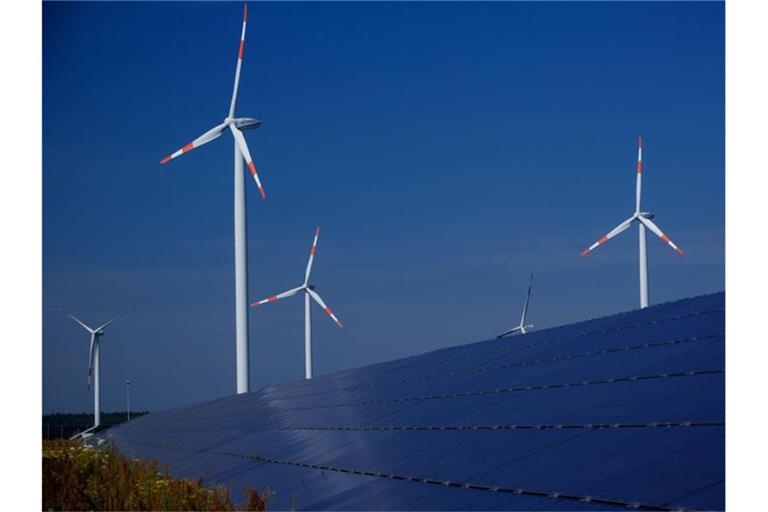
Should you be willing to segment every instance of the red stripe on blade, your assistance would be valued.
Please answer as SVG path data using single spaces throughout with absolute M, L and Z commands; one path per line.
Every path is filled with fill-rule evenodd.
M 253 163 L 253 161 L 252 161 L 248 163 L 248 167 L 252 175 L 256 176 L 256 171 L 255 166 Z
M 599 241 L 598 239 L 598 244 L 602 244 L 608 241 L 608 237 L 607 236 L 603 236 Z
M 194 146 L 192 142 L 190 142 L 182 148 L 182 152 L 185 153 L 194 149 Z
M 160 163 L 163 164 L 164 164 L 171 160 L 173 158 L 170 156 L 166 156 L 165 158 L 161 159 Z
M 279 299 L 275 296 L 272 296 L 266 299 L 270 302 L 278 300 Z
M 243 58 L 244 48 L 244 42 L 245 41 L 241 40 L 239 49 L 238 58 L 240 60 L 244 59 Z
M 670 241 L 670 239 L 666 236 L 668 235 L 662 235 L 661 238 L 664 242 L 669 243 Z
M 263 188 L 263 187 L 260 186 L 259 189 L 260 194 L 263 200 L 264 198 L 265 200 L 265 192 Z
M 244 11 L 243 22 L 245 22 L 247 21 L 247 17 L 248 11 L 247 4 L 244 4 Z

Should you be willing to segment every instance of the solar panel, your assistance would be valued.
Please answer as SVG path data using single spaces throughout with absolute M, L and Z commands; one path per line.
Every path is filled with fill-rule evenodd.
M 264 388 L 253 392 L 147 415 L 104 432 L 127 456 L 156 459 L 178 477 L 203 477 L 207 484 L 226 484 L 240 501 L 245 484 L 273 491 L 269 509 L 360 510 L 607 510 L 631 507 L 650 510 L 687 509 L 724 510 L 725 404 L 724 292 L 520 335 L 449 348 L 407 358 Z

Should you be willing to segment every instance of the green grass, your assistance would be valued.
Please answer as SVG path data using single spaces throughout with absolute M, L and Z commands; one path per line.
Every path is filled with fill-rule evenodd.
M 229 490 L 222 486 L 211 488 L 205 487 L 201 480 L 173 479 L 166 469 L 159 470 L 156 461 L 139 461 L 125 458 L 119 454 L 114 446 L 107 450 L 99 450 L 88 447 L 78 441 L 57 440 L 43 442 L 43 510 L 114 510 L 137 511 L 145 510 L 204 511 L 227 511 L 238 510 L 231 500 Z M 268 491 L 261 495 L 254 488 L 246 487 L 247 502 L 242 510 L 253 511 L 266 510 Z

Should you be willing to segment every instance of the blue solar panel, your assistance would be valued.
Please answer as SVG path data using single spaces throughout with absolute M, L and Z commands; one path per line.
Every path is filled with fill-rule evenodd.
M 203 477 L 206 483 L 228 485 L 239 500 L 245 485 L 273 491 L 269 509 L 360 510 L 606 510 L 634 507 L 642 509 L 724 509 L 725 401 L 724 292 L 521 335 L 444 349 L 412 357 L 265 388 L 246 394 L 147 415 L 102 433 L 128 456 L 157 459 L 179 477 Z

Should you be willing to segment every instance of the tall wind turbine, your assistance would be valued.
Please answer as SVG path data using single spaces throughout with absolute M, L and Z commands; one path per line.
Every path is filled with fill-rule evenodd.
M 94 428 L 100 426 L 100 356 L 99 351 L 100 339 L 104 333 L 104 329 L 121 317 L 124 313 L 119 314 L 114 318 L 106 323 L 96 328 L 92 328 L 71 314 L 63 312 L 91 334 L 88 376 L 88 386 L 90 390 L 91 380 L 93 377 L 94 403 Z
M 581 257 L 589 253 L 612 238 L 629 228 L 633 222 L 637 222 L 639 229 L 639 269 L 640 291 L 640 308 L 648 308 L 648 281 L 646 239 L 646 227 L 659 237 L 680 255 L 685 254 L 668 236 L 661 231 L 659 227 L 650 220 L 655 217 L 652 212 L 640 212 L 642 169 L 642 138 L 638 136 L 638 155 L 636 185 L 636 208 L 632 216 L 623 222 L 588 248 L 581 253 Z
M 251 304 L 252 307 L 292 296 L 300 292 L 305 292 L 305 369 L 306 379 L 312 379 L 312 348 L 311 307 L 310 298 L 319 304 L 323 309 L 336 323 L 342 329 L 343 325 L 328 306 L 323 301 L 315 290 L 316 286 L 309 283 L 312 266 L 319 236 L 320 228 L 318 227 L 311 247 L 304 281 L 300 286 Z
M 175 158 L 215 139 L 228 129 L 234 138 L 234 228 L 235 250 L 236 355 L 237 393 L 246 393 L 249 389 L 248 344 L 248 315 L 246 217 L 243 159 L 246 164 L 257 185 L 262 198 L 266 197 L 243 134 L 241 130 L 258 128 L 261 123 L 260 119 L 235 117 L 235 113 L 240 75 L 243 57 L 247 15 L 247 3 L 244 10 L 241 36 L 237 60 L 233 92 L 228 113 L 222 123 L 212 128 L 180 149 L 161 160 L 162 165 Z
M 533 324 L 526 324 L 528 306 L 529 304 L 532 289 L 533 273 L 530 274 L 529 286 L 526 299 L 524 304 L 520 321 L 519 325 L 497 336 L 496 339 L 499 339 L 519 331 L 524 335 L 528 329 L 533 328 Z

